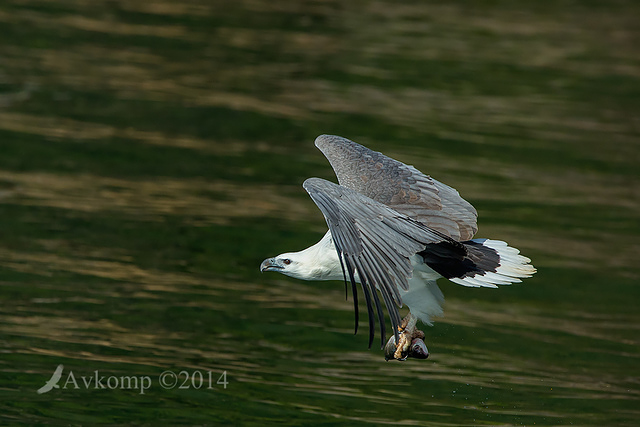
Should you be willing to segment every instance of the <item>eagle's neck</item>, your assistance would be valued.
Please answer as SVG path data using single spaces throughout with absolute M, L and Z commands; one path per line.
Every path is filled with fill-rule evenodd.
M 343 280 L 343 275 L 336 250 L 329 230 L 319 242 L 306 249 L 299 252 L 300 259 L 304 261 L 304 272 L 301 279 L 308 280 Z

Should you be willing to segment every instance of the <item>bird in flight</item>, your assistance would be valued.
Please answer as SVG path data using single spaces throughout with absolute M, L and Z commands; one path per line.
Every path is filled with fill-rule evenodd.
M 59 364 L 55 370 L 48 382 L 36 391 L 40 394 L 46 393 L 50 391 L 54 388 L 59 388 L 58 382 L 59 382 L 62 376 L 63 369 L 63 365 Z
M 463 286 L 492 288 L 518 282 L 536 272 L 529 259 L 503 241 L 473 238 L 477 230 L 477 213 L 474 207 L 462 198 L 456 190 L 407 165 L 340 136 L 320 135 L 314 143 L 328 159 L 337 176 L 339 185 L 320 178 L 308 178 L 302 185 L 324 215 L 329 229 L 319 242 L 302 251 L 285 253 L 263 260 L 260 271 L 275 271 L 295 278 L 307 280 L 344 280 L 345 286 L 352 288 L 356 333 L 359 326 L 357 282 L 361 287 L 368 313 L 370 349 L 374 338 L 377 318 L 386 360 L 405 360 L 409 357 L 424 359 L 429 355 L 422 332 L 416 326 L 418 320 L 431 326 L 432 317 L 442 316 L 444 297 L 436 282 L 441 277 Z M 393 334 L 385 345 L 386 323 L 379 293 L 388 311 Z M 410 313 L 402 320 L 398 309 L 405 304 Z

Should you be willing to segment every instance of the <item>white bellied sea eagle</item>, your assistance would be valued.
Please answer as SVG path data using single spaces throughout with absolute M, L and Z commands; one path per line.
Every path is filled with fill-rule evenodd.
M 430 325 L 432 316 L 442 316 L 444 297 L 437 284 L 437 279 L 444 278 L 462 286 L 495 288 L 520 281 L 536 272 L 529 259 L 503 241 L 472 238 L 477 230 L 477 213 L 474 207 L 462 198 L 456 190 L 422 173 L 416 169 L 342 137 L 321 134 L 314 143 L 328 159 L 338 178 L 339 185 L 319 178 L 309 178 L 302 185 L 324 215 L 329 229 L 319 242 L 302 251 L 285 253 L 262 261 L 260 271 L 276 271 L 295 278 L 307 280 L 343 280 L 351 285 L 355 311 L 356 333 L 358 326 L 358 296 L 356 283 L 360 283 L 367 307 L 369 327 L 369 348 L 373 342 L 377 317 L 386 359 L 404 360 L 408 357 L 427 358 L 429 353 L 424 342 L 424 333 L 416 328 L 417 319 Z M 378 291 L 387 309 L 394 334 L 385 345 L 385 318 Z M 408 306 L 409 314 L 401 320 L 398 307 Z

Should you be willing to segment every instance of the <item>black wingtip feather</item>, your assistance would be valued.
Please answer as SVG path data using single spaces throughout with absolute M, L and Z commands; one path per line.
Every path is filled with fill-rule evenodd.
M 370 282 L 374 283 L 376 282 L 381 284 L 379 288 L 388 311 L 392 328 L 396 342 L 399 342 L 399 335 L 398 328 L 401 322 L 399 312 L 394 302 L 394 298 L 389 289 L 391 287 L 388 283 L 388 279 L 384 277 L 378 265 L 372 262 L 372 259 L 370 253 L 364 252 L 365 261 L 366 259 L 372 267 L 372 271 L 367 274 Z M 383 330 L 381 339 L 382 349 L 384 348 L 386 337 L 386 331 Z
M 358 333 L 359 319 L 358 301 L 357 294 L 357 288 L 354 282 L 352 282 L 352 290 L 354 305 L 355 318 L 355 322 L 354 335 Z
M 353 268 L 350 263 L 348 257 L 345 257 L 345 261 L 350 281 L 352 285 L 352 290 L 354 295 L 357 295 L 356 281 L 354 276 L 354 272 Z M 354 298 L 354 302 L 356 315 L 356 324 L 355 333 L 357 333 L 358 327 L 358 317 L 357 300 L 358 299 Z M 367 293 L 363 287 L 363 292 L 367 301 L 367 308 L 369 312 L 370 306 L 369 297 Z
M 374 310 L 372 304 L 371 292 L 375 292 L 375 290 L 371 291 L 370 286 L 364 278 L 365 277 L 361 277 L 361 284 L 367 307 L 369 328 L 369 339 L 368 348 L 370 349 L 372 345 L 375 335 L 375 315 Z M 347 267 L 352 283 L 355 283 L 354 271 L 355 271 L 353 267 L 346 257 Z M 357 265 L 357 263 L 354 258 L 353 262 Z
M 358 301 L 357 292 L 357 288 L 354 281 L 350 279 L 352 290 L 354 306 L 355 323 L 354 330 L 354 335 L 358 333 L 359 319 Z M 343 275 L 345 286 L 345 296 L 348 300 L 348 294 L 347 275 L 344 264 L 343 259 L 343 252 L 341 248 L 338 243 L 334 240 L 334 244 L 338 253 L 338 256 L 340 263 Z
M 386 333 L 386 324 L 383 311 L 380 302 L 373 280 L 368 270 L 362 266 L 362 264 L 358 258 L 354 260 L 360 277 L 361 278 L 362 286 L 366 286 L 369 290 L 373 297 L 373 301 L 377 312 L 378 321 L 380 325 L 381 341 L 381 346 L 383 347 L 385 343 Z M 372 344 L 370 341 L 370 346 Z
M 386 336 L 386 324 L 383 310 L 378 297 L 375 287 L 372 291 L 377 309 L 380 326 L 381 340 L 381 348 L 384 347 Z
M 384 300 L 387 307 L 394 335 L 396 342 L 399 342 L 399 335 L 398 328 L 401 322 L 398 310 L 393 303 L 391 296 L 388 292 L 386 288 L 381 287 L 381 292 Z M 385 342 L 386 337 L 382 339 L 382 349 L 384 348 Z

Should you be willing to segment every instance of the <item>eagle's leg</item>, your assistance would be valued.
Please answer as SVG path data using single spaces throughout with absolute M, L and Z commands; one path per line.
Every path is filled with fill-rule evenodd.
M 399 334 L 399 342 L 396 347 L 393 357 L 398 360 L 406 360 L 409 352 L 408 351 L 411 344 L 413 338 L 412 334 L 415 328 L 417 322 L 417 318 L 410 313 L 402 320 L 402 322 L 398 329 Z
M 398 328 L 399 336 L 399 341 L 396 345 L 395 335 L 391 337 L 385 347 L 385 360 L 393 359 L 403 361 L 410 357 L 425 359 L 429 355 L 428 350 L 423 340 L 425 336 L 424 332 L 416 329 L 417 317 L 409 313 L 402 321 Z

